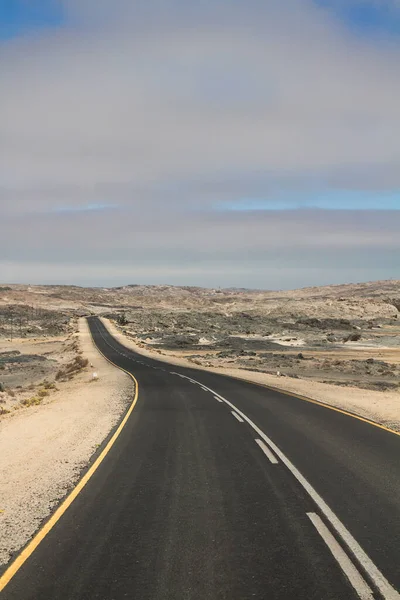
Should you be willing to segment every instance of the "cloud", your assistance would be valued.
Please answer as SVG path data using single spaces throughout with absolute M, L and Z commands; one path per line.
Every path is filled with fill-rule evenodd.
M 348 190 L 342 190 L 338 195 L 338 191 L 322 192 L 312 192 L 302 195 L 301 191 L 288 190 L 283 194 L 276 193 L 274 198 L 267 199 L 259 198 L 245 198 L 238 201 L 228 202 L 222 202 L 216 205 L 216 209 L 222 211 L 268 211 L 287 210 L 310 209 L 339 210 L 345 211 L 350 210 L 377 210 L 381 211 L 390 210 L 396 210 L 400 209 L 400 191 L 387 192 L 383 191 L 377 192 L 371 192 Z
M 282 268 L 292 269 L 300 246 L 309 261 L 310 275 L 305 284 L 315 277 L 316 254 L 334 265 L 334 253 L 345 247 L 347 254 L 336 268 L 360 264 L 360 252 L 382 252 L 381 271 L 389 253 L 397 248 L 390 220 L 372 213 L 366 218 L 314 212 L 301 215 L 295 210 L 254 218 L 215 213 L 215 207 L 258 197 L 277 208 L 294 208 L 303 198 L 329 197 L 329 207 L 342 207 L 353 189 L 351 208 L 363 208 L 373 191 L 375 200 L 400 190 L 400 81 L 398 75 L 400 45 L 361 38 L 346 29 L 327 10 L 308 0 L 211 2 L 114 0 L 68 0 L 64 5 L 67 27 L 2 43 L 0 92 L 2 108 L 0 114 L 0 247 L 9 264 L 41 264 L 60 273 L 62 264 L 76 264 L 76 280 L 98 256 L 115 266 L 103 272 L 106 281 L 116 265 L 132 260 L 131 277 L 139 277 L 144 267 L 159 280 L 162 264 L 166 274 L 187 273 L 189 256 L 200 283 L 207 284 L 211 263 L 221 257 L 220 276 L 229 285 L 239 259 L 251 269 L 256 256 L 262 261 L 273 250 Z M 97 210 L 118 204 L 118 211 Z M 315 218 L 323 232 L 326 228 L 330 234 L 319 235 Z M 293 254 L 282 251 L 282 239 Z M 256 271 L 252 285 L 259 287 Z M 271 286 L 281 287 L 276 276 Z

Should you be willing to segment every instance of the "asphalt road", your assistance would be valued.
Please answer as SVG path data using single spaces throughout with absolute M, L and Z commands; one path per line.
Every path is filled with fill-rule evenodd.
M 119 344 L 95 317 L 88 320 L 97 346 L 111 361 L 134 374 L 139 384 L 139 397 L 135 407 L 115 444 L 83 490 L 2 592 L 0 600 L 220 600 L 291 600 L 400 599 L 400 572 L 400 437 L 335 411 L 257 386 L 214 374 L 177 367 L 143 357 Z

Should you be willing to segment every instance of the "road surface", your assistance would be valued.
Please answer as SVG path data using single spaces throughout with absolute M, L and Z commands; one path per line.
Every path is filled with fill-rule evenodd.
M 114 445 L 82 491 L 0 594 L 1 600 L 251 600 L 291 600 L 400 599 L 400 437 L 372 425 L 327 408 L 254 385 L 210 373 L 178 367 L 144 357 L 125 348 L 112 337 L 97 318 L 88 319 L 95 342 L 107 358 L 134 375 L 140 388 L 137 403 Z

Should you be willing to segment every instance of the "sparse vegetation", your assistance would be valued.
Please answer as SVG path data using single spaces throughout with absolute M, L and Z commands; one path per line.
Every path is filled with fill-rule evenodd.
M 42 398 L 38 396 L 29 398 L 23 400 L 22 404 L 27 407 L 34 406 L 41 404 L 42 400 Z
M 31 383 L 32 396 L 38 396 L 37 390 L 54 390 L 56 382 L 69 380 L 87 366 L 76 336 L 77 316 L 102 313 L 111 318 L 142 347 L 161 353 L 174 352 L 190 358 L 199 365 L 220 366 L 224 365 L 273 373 L 279 370 L 284 374 L 320 380 L 347 381 L 356 385 L 372 385 L 380 374 L 388 382 L 399 373 L 398 366 L 391 367 L 378 374 L 372 364 L 366 369 L 359 363 L 346 363 L 346 353 L 357 350 L 350 342 L 360 341 L 364 345 L 400 348 L 400 327 L 396 320 L 400 305 L 400 281 L 387 281 L 362 284 L 313 288 L 284 292 L 257 291 L 234 289 L 207 289 L 196 287 L 151 286 L 131 285 L 108 289 L 66 286 L 8 286 L 2 305 L 0 295 L 0 336 L 9 337 L 11 323 L 14 334 L 43 340 L 62 331 L 65 336 L 62 344 L 62 360 L 52 361 L 51 351 L 37 357 L 26 353 L 4 356 L 0 353 L 1 380 L 19 394 L 15 378 L 10 382 L 11 374 L 19 371 L 38 375 L 33 382 L 23 380 L 25 392 Z M 310 358 L 309 351 L 325 353 L 324 360 Z M 333 364 L 341 351 L 344 356 L 338 365 Z
M 43 388 L 49 390 L 55 390 L 57 389 L 54 383 L 55 382 L 50 382 L 46 380 L 42 383 Z
M 49 310 L 43 307 L 36 307 L 20 303 L 4 305 L 0 303 L 0 338 L 5 337 L 9 339 L 17 337 L 33 337 L 56 336 L 67 332 L 69 325 L 70 316 L 61 311 L 53 310 Z
M 77 373 L 87 367 L 89 363 L 88 359 L 84 358 L 80 355 L 77 355 L 72 361 L 68 363 L 56 373 L 55 380 L 61 380 L 70 378 Z
M 117 320 L 119 324 L 119 325 L 124 326 L 128 324 L 128 320 L 125 314 L 126 313 L 121 313 L 123 314 L 118 315 Z

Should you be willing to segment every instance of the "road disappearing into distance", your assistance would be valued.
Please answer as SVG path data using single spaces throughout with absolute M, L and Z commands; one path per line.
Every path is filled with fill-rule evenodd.
M 137 402 L 113 445 L 83 488 L 32 553 L 15 570 L 0 595 L 1 600 L 207 600 L 290 600 L 400 599 L 400 436 L 345 414 L 253 384 L 199 370 L 178 367 L 139 355 L 120 344 L 96 317 L 87 319 L 95 342 L 101 352 L 116 365 L 134 375 L 138 385 Z

